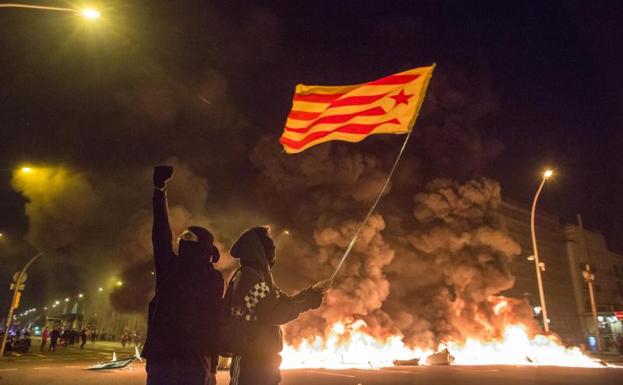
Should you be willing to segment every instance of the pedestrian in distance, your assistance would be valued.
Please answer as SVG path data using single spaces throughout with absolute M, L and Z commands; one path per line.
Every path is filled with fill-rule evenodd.
M 127 331 L 124 331 L 121 337 L 120 343 L 121 341 L 122 348 L 126 348 L 125 347 L 128 342 L 128 335 Z
M 216 372 L 218 361 L 218 339 L 224 282 L 221 273 L 214 268 L 213 264 L 219 260 L 220 254 L 214 243 L 214 237 L 207 229 L 197 226 L 188 227 L 177 239 L 178 255 L 173 251 L 172 234 L 169 222 L 167 195 L 167 183 L 173 175 L 173 166 L 156 166 L 154 170 L 153 213 L 152 241 L 153 245 L 156 283 L 155 297 L 149 302 L 147 335 L 142 355 L 147 358 L 147 385 L 211 385 L 216 383 Z
M 47 343 L 49 336 L 49 331 L 48 327 L 45 327 L 41 335 L 41 342 L 40 351 L 43 352 Z
M 69 330 L 65 329 L 64 329 L 60 335 L 60 345 L 61 349 L 67 348 L 69 341 Z
M 320 283 L 303 290 L 295 296 L 288 296 L 275 285 L 271 270 L 276 261 L 276 249 L 267 227 L 256 227 L 245 231 L 231 248 L 230 255 L 240 260 L 241 267 L 235 272 L 228 286 L 224 301 L 224 319 L 221 348 L 223 353 L 232 355 L 232 362 L 230 368 L 230 385 L 277 385 L 281 380 L 280 370 L 281 358 L 279 354 L 283 347 L 283 338 L 280 326 L 294 320 L 303 312 L 317 308 L 321 305 L 325 293 L 324 284 Z
M 617 344 L 618 350 L 620 357 L 623 357 L 623 334 L 619 333 L 616 338 L 616 342 Z
M 56 328 L 54 328 L 50 333 L 50 342 L 49 351 L 56 351 L 58 341 L 60 337 L 60 333 L 58 329 Z
M 81 342 L 80 349 L 84 349 L 84 345 L 85 345 L 88 339 L 88 328 L 83 328 L 81 332 L 80 333 Z

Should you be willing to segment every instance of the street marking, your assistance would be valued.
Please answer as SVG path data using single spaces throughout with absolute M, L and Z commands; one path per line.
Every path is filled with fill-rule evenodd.
M 79 368 L 82 366 L 72 365 L 66 365 L 68 366 L 64 366 L 64 368 Z
M 498 369 L 490 369 L 482 368 L 484 369 L 476 368 L 471 369 L 461 368 L 455 368 L 455 370 L 467 372 L 473 372 L 477 373 L 488 372 L 497 372 L 500 370 Z
M 421 372 L 413 371 L 402 370 L 388 369 L 381 369 L 381 371 L 391 373 L 397 373 L 414 374 L 418 374 Z
M 356 376 L 341 374 L 326 372 L 321 371 L 307 370 L 306 372 L 310 373 L 314 373 L 326 375 L 343 377 L 352 378 L 356 378 Z
M 50 367 L 34 367 L 33 369 L 35 370 L 39 370 L 50 369 Z
M 42 354 L 35 353 L 31 353 L 35 356 L 45 358 L 46 356 Z
M 4 369 L 0 369 L 0 371 L 16 371 L 19 369 L 15 368 L 2 368 Z

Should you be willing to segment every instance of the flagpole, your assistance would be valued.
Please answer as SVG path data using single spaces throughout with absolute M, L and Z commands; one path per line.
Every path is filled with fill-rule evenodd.
M 425 79 L 425 83 L 420 90 L 420 94 L 418 100 L 418 105 L 408 125 L 408 131 L 404 141 L 396 159 L 380 192 L 364 219 L 359 224 L 350 242 L 339 263 L 328 281 L 328 287 L 332 286 L 335 277 L 343 265 L 354 245 L 363 227 L 367 222 L 375 210 L 380 200 L 388 186 L 391 179 L 401 159 L 410 137 L 413 131 L 413 128 L 420 109 L 433 72 L 437 64 L 433 63 L 430 72 Z
M 329 280 L 332 283 L 335 277 L 341 268 L 353 247 L 363 227 L 367 222 L 375 210 L 380 200 L 388 186 L 391 179 L 401 159 L 410 137 L 413 130 L 411 128 L 407 134 L 396 159 L 379 193 L 364 219 L 359 224 L 351 240 L 338 265 Z

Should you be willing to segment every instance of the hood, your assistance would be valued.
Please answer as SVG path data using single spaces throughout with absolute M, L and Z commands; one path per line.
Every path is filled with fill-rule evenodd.
M 233 245 L 230 252 L 231 256 L 241 260 L 241 264 L 259 264 L 263 266 L 268 266 L 268 263 L 264 247 L 257 233 L 252 229 L 246 229 L 241 235 L 237 241 Z

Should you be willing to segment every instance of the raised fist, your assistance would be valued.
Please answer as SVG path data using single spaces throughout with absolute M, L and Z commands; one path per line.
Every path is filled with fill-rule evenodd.
M 153 182 L 155 187 L 161 188 L 165 187 L 167 181 L 170 180 L 173 174 L 174 170 L 172 166 L 164 165 L 159 165 L 154 167 Z

